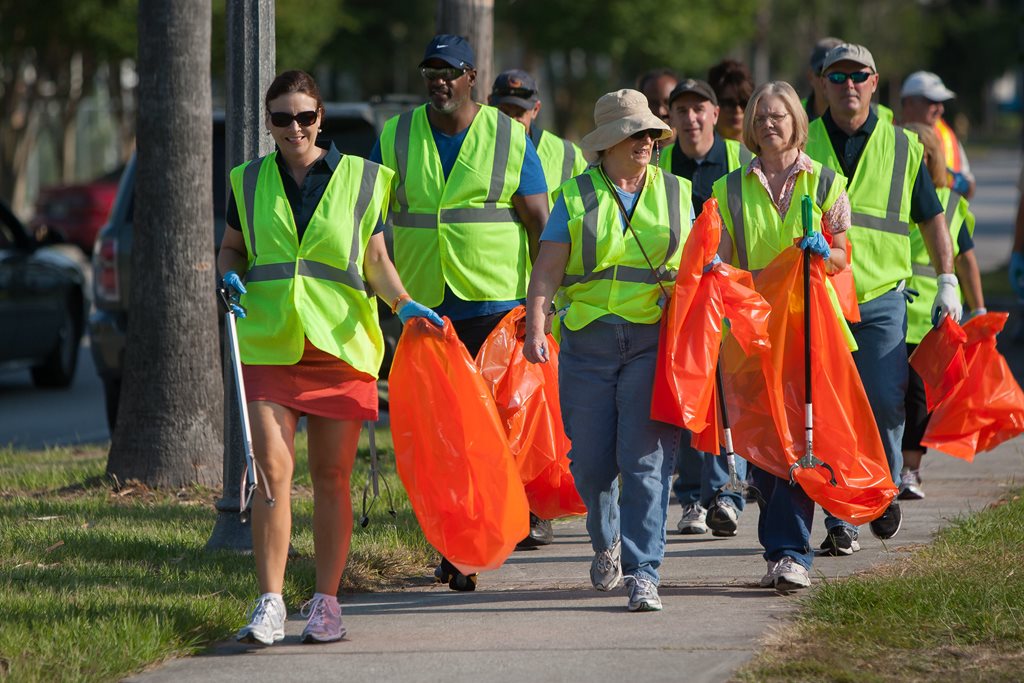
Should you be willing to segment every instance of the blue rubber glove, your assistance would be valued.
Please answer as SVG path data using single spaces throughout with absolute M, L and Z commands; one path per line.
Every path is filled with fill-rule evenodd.
M 703 270 L 704 274 L 710 271 L 717 265 L 722 263 L 720 256 L 716 254 L 710 263 L 704 266 Z
M 967 177 L 961 173 L 950 170 L 949 172 L 952 177 L 952 184 L 950 188 L 961 195 L 966 196 L 970 189 L 970 183 Z
M 397 314 L 402 324 L 407 323 L 409 319 L 416 317 L 423 317 L 439 328 L 443 327 L 443 321 L 441 317 L 431 309 L 413 300 L 409 300 L 397 310 Z
M 238 275 L 234 270 L 226 272 L 222 279 L 222 284 L 228 292 L 230 305 L 231 309 L 238 318 L 246 318 L 246 311 L 240 305 L 240 296 L 248 292 Z
M 1024 299 L 1024 253 L 1017 251 L 1012 252 L 1009 267 L 1009 278 L 1011 286 L 1019 299 Z
M 801 249 L 810 251 L 821 256 L 824 260 L 830 257 L 830 249 L 822 233 L 818 232 L 813 232 L 802 239 L 799 245 Z

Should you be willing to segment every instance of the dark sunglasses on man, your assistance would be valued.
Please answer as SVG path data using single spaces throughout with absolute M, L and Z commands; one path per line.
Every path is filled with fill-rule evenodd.
M 269 116 L 272 125 L 279 128 L 284 128 L 290 126 L 293 121 L 297 122 L 301 127 L 308 127 L 315 124 L 319 116 L 318 111 L 311 110 L 297 113 L 293 115 L 286 112 L 271 112 Z
M 826 77 L 832 84 L 841 85 L 846 83 L 847 79 L 851 80 L 856 84 L 862 84 L 872 75 L 870 72 L 860 71 L 850 73 L 838 72 L 830 72 Z
M 421 67 L 420 72 L 423 78 L 427 81 L 431 81 L 439 79 L 446 81 L 453 81 L 462 77 L 468 70 L 463 68 L 451 67 L 442 67 L 438 68 L 432 67 Z

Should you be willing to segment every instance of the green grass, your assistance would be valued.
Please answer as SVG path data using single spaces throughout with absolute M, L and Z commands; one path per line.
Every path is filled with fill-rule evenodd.
M 1010 501 L 958 521 L 938 535 L 934 543 L 901 561 L 872 570 L 870 574 L 821 584 L 804 600 L 797 620 L 773 635 L 761 655 L 736 676 L 741 682 L 822 681 L 861 683 L 877 681 L 980 682 L 1021 680 L 1024 663 L 1024 500 L 1014 495 Z
M 204 552 L 216 515 L 213 506 L 219 492 L 200 488 L 169 492 L 153 491 L 131 483 L 115 492 L 104 479 L 106 447 L 26 451 L 0 447 L 0 681 L 111 681 L 170 657 L 195 653 L 213 641 L 229 637 L 241 624 L 257 589 L 252 559 L 227 552 Z M 375 505 L 368 528 L 356 526 L 342 591 L 369 591 L 425 579 L 436 556 L 423 537 L 395 471 L 392 457 L 382 459 L 398 514 L 394 520 L 386 514 L 386 497 Z M 301 556 L 290 559 L 284 591 L 286 601 L 293 609 L 312 594 L 314 583 L 311 483 L 309 479 L 304 435 L 299 436 L 293 501 L 293 546 Z M 361 516 L 361 492 L 369 473 L 364 434 L 352 486 L 356 520 Z M 382 429 L 376 439 L 382 453 L 390 448 L 390 435 Z

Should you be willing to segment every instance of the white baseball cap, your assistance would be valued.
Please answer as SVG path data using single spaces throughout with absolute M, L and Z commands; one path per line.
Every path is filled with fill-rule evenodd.
M 907 77 L 902 86 L 900 97 L 920 96 L 934 102 L 944 102 L 956 97 L 955 93 L 947 88 L 940 77 L 934 73 L 925 71 L 917 71 Z

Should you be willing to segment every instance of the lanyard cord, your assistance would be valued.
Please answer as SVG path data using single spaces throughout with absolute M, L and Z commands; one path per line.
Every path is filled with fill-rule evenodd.
M 604 181 L 608 186 L 625 221 L 627 227 L 631 233 L 651 271 L 667 302 L 670 297 L 669 293 L 662 282 L 654 266 L 631 223 L 629 214 L 628 214 L 616 189 L 604 171 L 603 165 L 599 165 L 598 168 Z M 643 187 L 640 188 L 642 193 Z

